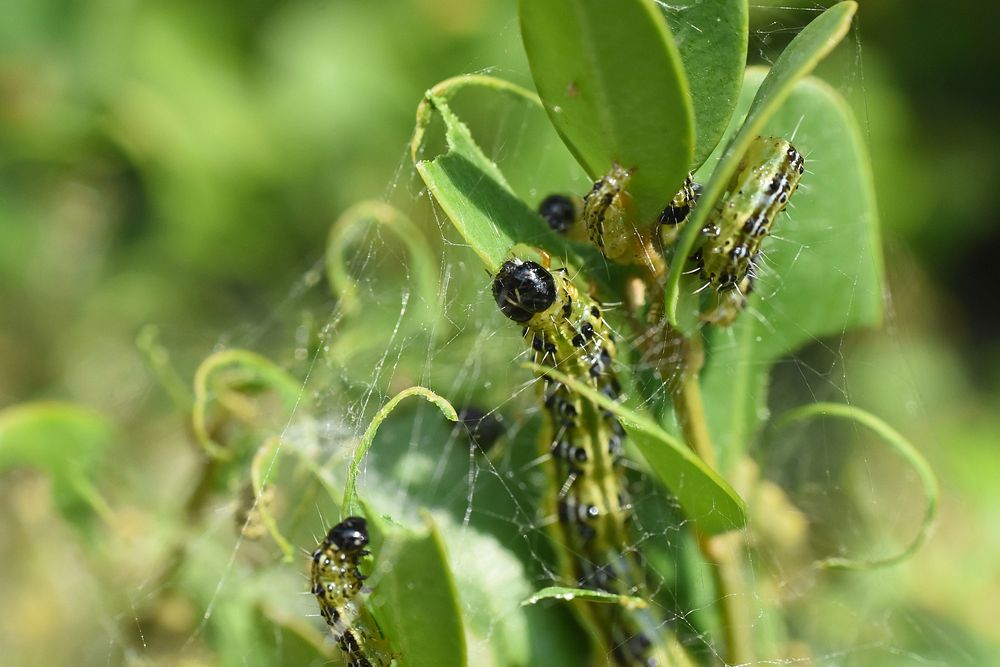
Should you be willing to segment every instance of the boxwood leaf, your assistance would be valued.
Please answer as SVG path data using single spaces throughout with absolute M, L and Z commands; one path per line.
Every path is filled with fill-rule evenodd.
M 647 606 L 647 601 L 642 598 L 619 594 L 615 594 L 593 589 L 583 589 L 558 586 L 551 586 L 538 591 L 522 602 L 524 606 L 533 605 L 543 600 L 550 599 L 565 601 L 571 601 L 575 599 L 585 600 L 589 602 L 617 604 L 627 608 L 639 608 Z
M 738 99 L 746 61 L 748 38 L 748 0 L 714 0 L 710 2 L 659 4 L 676 42 L 686 74 L 692 98 L 696 136 L 693 164 L 696 168 L 712 153 L 726 129 Z
M 681 59 L 666 22 L 653 0 L 520 0 L 520 13 L 522 36 L 534 82 L 546 110 L 561 137 L 593 180 L 608 172 L 613 161 L 635 171 L 629 189 L 635 202 L 639 222 L 653 222 L 680 185 L 690 165 L 694 146 L 694 128 L 691 101 Z
M 356 514 L 359 508 L 357 489 L 357 482 L 366 455 L 373 443 L 379 427 L 398 405 L 401 401 L 410 396 L 419 396 L 435 405 L 447 419 L 453 422 L 458 421 L 458 416 L 453 406 L 445 399 L 430 390 L 420 386 L 412 386 L 398 393 L 383 406 L 373 418 L 362 437 L 361 441 L 353 452 L 342 504 L 342 510 L 345 515 Z
M 13 406 L 0 411 L 0 473 L 14 466 L 30 466 L 46 473 L 51 477 L 53 493 L 56 505 L 66 519 L 81 528 L 87 528 L 95 513 L 109 522 L 113 519 L 111 510 L 98 492 L 93 482 L 112 440 L 113 430 L 110 423 L 101 415 L 87 408 L 67 403 L 41 402 Z
M 412 531 L 367 512 L 376 566 L 368 581 L 374 590 L 370 598 L 371 610 L 390 639 L 394 649 L 399 651 L 399 662 L 407 666 L 438 665 L 444 667 L 461 667 L 467 663 L 464 627 L 456 587 L 450 570 L 443 540 L 435 521 L 429 513 L 422 513 L 426 531 Z
M 515 194 L 498 168 L 482 151 L 473 138 L 469 129 L 451 110 L 447 102 L 447 96 L 463 86 L 480 85 L 513 95 L 534 104 L 539 103 L 533 94 L 501 80 L 480 76 L 469 76 L 443 82 L 427 93 L 418 111 L 417 125 L 411 147 L 416 168 L 429 190 L 459 233 L 481 259 L 489 272 L 494 273 L 509 256 L 512 247 L 517 244 L 541 247 L 558 256 L 576 257 L 576 253 L 567 242 L 550 229 L 538 214 Z M 444 123 L 448 152 L 429 159 L 422 159 L 422 141 L 425 130 L 435 111 Z

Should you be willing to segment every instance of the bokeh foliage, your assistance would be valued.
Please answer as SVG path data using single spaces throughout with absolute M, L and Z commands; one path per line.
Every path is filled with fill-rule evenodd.
M 103 471 L 100 492 L 117 511 L 113 529 L 88 518 L 100 541 L 97 551 L 64 523 L 45 479 L 24 468 L 4 473 L 0 494 L 0 549 L 5 567 L 0 641 L 16 662 L 91 662 L 135 658 L 136 628 L 160 628 L 146 639 L 146 651 L 173 650 L 193 634 L 230 557 L 232 530 L 228 516 L 190 534 L 176 517 L 195 482 L 201 456 L 135 340 L 143 324 L 157 323 L 170 366 L 189 387 L 197 366 L 220 346 L 262 350 L 300 383 L 333 298 L 321 287 L 322 257 L 330 225 L 358 199 L 389 197 L 411 215 L 438 252 L 458 263 L 406 162 L 414 109 L 427 87 L 458 72 L 494 68 L 506 79 L 531 87 L 513 2 L 255 2 L 242 3 L 16 0 L 0 5 L 0 281 L 0 406 L 35 400 L 73 401 L 99 413 Z M 944 6 L 916 14 L 901 3 L 868 3 L 846 49 L 822 73 L 858 106 L 874 161 L 886 239 L 891 290 L 889 331 L 820 341 L 777 366 L 771 407 L 797 404 L 803 394 L 862 404 L 895 424 L 933 460 L 946 490 L 937 534 L 912 562 L 890 572 L 806 581 L 787 577 L 783 602 L 798 618 L 796 631 L 831 651 L 847 646 L 859 664 L 905 663 L 912 654 L 953 664 L 982 664 L 1000 643 L 995 624 L 997 529 L 998 350 L 996 313 L 989 307 L 988 252 L 995 245 L 996 177 L 996 101 L 970 65 L 997 65 L 982 21 L 961 25 Z M 847 430 L 816 424 L 800 437 L 837 442 L 808 454 L 790 444 L 752 451 L 768 477 L 783 485 L 810 521 L 816 549 L 825 554 L 846 543 L 880 551 L 879 532 L 906 539 L 920 511 L 913 478 Z M 214 608 L 224 632 L 195 642 L 191 655 L 210 660 L 206 646 L 228 647 L 227 663 L 258 650 L 262 662 L 303 661 L 316 654 L 317 629 L 259 607 L 259 590 L 302 589 L 293 569 L 259 581 L 241 575 L 273 554 L 254 554 L 234 573 L 240 591 Z M 406 250 L 376 232 L 362 242 L 375 245 L 360 296 L 379 332 L 330 341 L 336 370 L 315 383 L 328 409 L 337 391 L 357 402 L 388 344 L 408 266 Z M 525 200 L 536 202 L 557 178 L 532 159 L 559 146 L 518 111 L 471 99 L 461 114 Z M 508 651 L 523 660 L 525 638 L 566 647 L 565 627 L 547 615 L 494 628 L 498 613 L 482 590 L 471 622 L 510 639 Z M 184 590 L 204 590 L 205 600 L 169 595 L 153 620 L 136 616 L 173 544 L 192 539 Z M 767 62 L 815 12 L 788 8 L 752 13 L 750 55 Z M 448 383 L 449 367 L 467 360 L 444 352 L 432 364 L 406 360 L 375 379 L 376 398 L 415 381 Z M 455 310 L 438 335 L 492 319 L 489 302 Z M 474 398 L 495 405 L 507 400 L 518 373 L 499 372 Z M 502 368 L 517 352 L 515 341 L 483 352 L 483 363 Z M 487 478 L 476 496 L 510 493 Z M 406 430 L 388 423 L 385 438 L 409 442 Z M 423 432 L 458 447 L 444 425 Z M 380 401 L 371 399 L 355 418 L 361 425 Z M 579 172 L 559 174 L 560 179 L 587 188 Z M 464 496 L 450 499 L 459 518 L 468 504 Z M 511 519 L 513 510 L 498 502 L 497 515 Z M 461 298 L 472 301 L 478 292 L 470 284 Z M 840 498 L 830 484 L 852 490 Z

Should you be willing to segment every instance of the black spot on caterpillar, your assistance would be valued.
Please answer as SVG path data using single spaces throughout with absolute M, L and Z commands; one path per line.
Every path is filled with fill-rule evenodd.
M 360 561 L 370 553 L 366 547 L 370 543 L 365 518 L 351 516 L 332 527 L 312 555 L 311 566 L 311 591 L 318 601 L 322 617 L 330 627 L 335 640 L 345 656 L 347 667 L 390 667 L 391 658 L 381 633 L 364 609 L 361 597 L 365 577 L 360 570 Z
M 552 480 L 548 503 L 558 520 L 552 528 L 564 577 L 571 585 L 621 594 L 643 595 L 646 589 L 644 572 L 634 548 L 628 524 L 632 510 L 622 464 L 625 431 L 612 413 L 607 412 L 561 383 L 541 375 L 541 398 L 547 426 L 542 445 L 545 453 L 551 454 L 550 476 Z M 616 400 L 621 390 L 614 367 L 616 348 L 613 334 L 598 303 L 578 291 L 565 269 L 551 271 L 535 262 L 515 258 L 505 262 L 493 280 L 492 291 L 499 309 L 510 319 L 524 326 L 522 332 L 536 363 L 555 367 Z M 595 605 L 582 602 L 573 606 L 614 665 L 651 667 L 668 664 L 660 622 L 649 609 L 627 609 L 618 605 Z

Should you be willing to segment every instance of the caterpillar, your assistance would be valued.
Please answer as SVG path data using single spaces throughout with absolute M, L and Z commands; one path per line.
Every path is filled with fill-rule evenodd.
M 322 617 L 330 627 L 334 638 L 344 655 L 347 667 L 389 667 L 392 661 L 381 632 L 365 610 L 361 597 L 365 577 L 360 570 L 360 560 L 371 553 L 367 548 L 369 541 L 366 519 L 352 515 L 332 527 L 313 553 L 311 560 L 311 592 L 317 599 Z
M 729 326 L 745 307 L 756 278 L 756 264 L 762 242 L 769 233 L 775 219 L 797 189 L 804 170 L 804 157 L 787 141 L 780 138 L 756 137 L 737 169 L 727 188 L 727 194 L 719 201 L 701 232 L 705 240 L 691 257 L 701 278 L 717 287 L 718 297 L 717 305 L 701 317 L 705 321 L 723 326 Z
M 748 298 L 756 283 L 755 266 L 752 261 L 748 273 L 738 285 L 718 292 L 717 301 L 714 307 L 701 315 L 703 321 L 723 327 L 727 327 L 734 323 L 739 314 L 745 309 L 748 303 Z
M 751 145 L 730 182 L 725 196 L 721 198 L 701 232 L 705 240 L 691 258 L 702 278 L 722 289 L 735 288 L 747 275 L 759 251 L 761 243 L 769 233 L 775 218 L 784 208 L 797 188 L 804 169 L 804 157 L 785 139 L 757 137 Z
M 591 242 L 597 247 L 606 258 L 616 260 L 622 258 L 630 250 L 631 240 L 625 228 L 626 213 L 631 204 L 631 199 L 627 191 L 627 186 L 631 178 L 631 170 L 627 170 L 617 163 L 613 163 L 609 172 L 596 181 L 592 189 L 584 198 L 583 211 L 583 218 L 586 224 Z
M 620 261 L 649 253 L 639 236 L 625 232 L 624 218 L 630 202 L 626 189 L 632 173 L 615 163 L 607 174 L 596 181 L 590 192 L 582 198 L 553 193 L 543 199 L 538 206 L 538 212 L 553 230 L 573 240 L 592 242 L 607 258 Z M 658 218 L 660 233 L 659 246 L 669 245 L 674 242 L 700 194 L 701 186 L 693 181 L 692 175 L 688 174 L 679 190 L 668 203 Z
M 540 375 L 541 397 L 547 426 L 543 441 L 544 453 L 551 455 L 550 476 L 552 483 L 548 503 L 558 519 L 551 530 L 561 546 L 560 565 L 564 576 L 578 587 L 632 595 L 646 595 L 645 577 L 637 553 L 627 546 L 633 543 L 628 522 L 632 514 L 622 463 L 625 432 L 615 416 L 544 374 Z M 615 400 L 622 391 L 614 369 L 616 350 L 614 337 L 596 301 L 578 291 L 565 268 L 553 272 L 538 263 L 514 258 L 504 263 L 493 280 L 492 293 L 499 309 L 507 318 L 523 326 L 522 335 L 528 343 L 536 363 L 551 366 L 580 379 Z M 574 607 L 615 666 L 651 667 L 669 664 L 659 621 L 648 609 L 625 609 L 618 605 L 591 605 L 579 603 Z

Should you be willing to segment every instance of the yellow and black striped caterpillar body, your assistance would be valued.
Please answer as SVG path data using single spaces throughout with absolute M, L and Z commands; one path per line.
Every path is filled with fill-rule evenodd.
M 646 595 L 645 577 L 627 525 L 632 513 L 622 463 L 625 430 L 613 415 L 545 374 L 541 375 L 542 401 L 548 422 L 543 447 L 551 456 L 552 493 L 548 502 L 558 519 L 552 530 L 561 549 L 560 558 L 564 576 L 577 587 L 629 595 Z M 579 293 L 565 269 L 552 272 L 537 263 L 514 258 L 504 263 L 493 281 L 493 295 L 503 315 L 524 326 L 523 333 L 538 364 L 551 366 L 582 381 L 615 400 L 621 388 L 613 366 L 616 352 L 614 338 L 597 302 Z M 579 603 L 576 607 L 582 619 L 607 652 L 611 665 L 650 667 L 668 664 L 662 637 L 661 622 L 647 609 L 627 609 L 622 606 Z
M 721 288 L 733 288 L 746 277 L 760 248 L 761 243 L 768 234 L 776 216 L 782 211 L 797 188 L 804 169 L 804 157 L 785 139 L 757 137 L 741 162 L 727 189 L 727 194 L 721 198 L 702 230 L 704 241 L 692 257 L 702 278 Z
M 718 289 L 718 305 L 702 317 L 707 321 L 724 326 L 731 324 L 746 305 L 746 297 L 750 292 L 756 279 L 756 265 L 763 239 L 768 235 L 776 217 L 784 208 L 797 189 L 804 170 L 804 157 L 787 141 L 780 138 L 757 137 L 740 163 L 727 188 L 727 193 L 721 198 L 701 231 L 704 241 L 691 257 L 701 278 Z
M 312 555 L 311 568 L 311 591 L 317 598 L 322 616 L 330 627 L 334 638 L 344 655 L 347 667 L 389 667 L 392 659 L 381 633 L 365 609 L 361 597 L 365 578 L 359 567 L 362 558 L 370 553 L 366 548 L 369 541 L 366 520 L 360 517 L 348 517 L 331 529 Z

